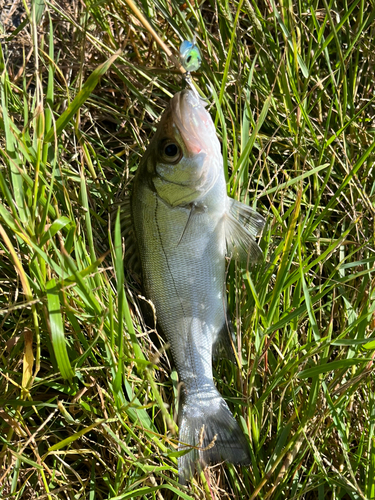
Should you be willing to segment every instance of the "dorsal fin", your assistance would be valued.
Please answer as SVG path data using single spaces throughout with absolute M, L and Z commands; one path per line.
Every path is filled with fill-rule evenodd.
M 125 246 L 124 265 L 127 270 L 132 273 L 137 281 L 140 281 L 141 269 L 136 237 L 133 224 L 131 208 L 131 197 L 128 193 L 122 200 L 112 205 L 110 215 L 111 231 L 113 232 L 118 209 L 120 212 L 120 220 L 121 236 L 124 238 Z

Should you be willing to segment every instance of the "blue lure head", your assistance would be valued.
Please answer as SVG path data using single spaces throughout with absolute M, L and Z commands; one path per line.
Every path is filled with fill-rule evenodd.
M 198 46 L 193 42 L 187 41 L 189 40 L 184 40 L 180 47 L 180 53 L 181 63 L 184 68 L 187 72 L 195 71 L 199 69 L 202 60 L 200 52 Z

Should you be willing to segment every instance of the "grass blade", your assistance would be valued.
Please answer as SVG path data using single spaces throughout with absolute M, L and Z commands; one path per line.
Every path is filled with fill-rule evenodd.
M 70 362 L 67 350 L 67 344 L 65 336 L 62 316 L 60 308 L 61 307 L 58 289 L 57 288 L 55 279 L 51 279 L 46 285 L 48 313 L 49 313 L 50 328 L 52 343 L 58 366 L 62 377 L 67 380 L 71 380 L 74 376 L 74 372 Z

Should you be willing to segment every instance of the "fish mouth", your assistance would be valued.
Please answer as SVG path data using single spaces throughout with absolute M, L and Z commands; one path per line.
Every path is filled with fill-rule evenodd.
M 205 108 L 205 103 L 196 93 L 191 90 L 185 89 L 174 96 L 171 102 L 171 109 L 173 122 L 177 128 L 185 145 L 188 155 L 195 155 L 199 153 L 212 153 L 217 147 L 218 140 L 212 120 Z

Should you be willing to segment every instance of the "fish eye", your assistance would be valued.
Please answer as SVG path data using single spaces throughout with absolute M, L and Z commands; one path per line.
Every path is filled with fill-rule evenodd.
M 182 156 L 182 152 L 180 146 L 173 141 L 171 140 L 167 140 L 162 143 L 161 154 L 162 160 L 168 163 L 172 164 L 176 163 L 180 160 Z
M 178 148 L 176 144 L 172 143 L 165 146 L 164 151 L 165 155 L 169 157 L 174 157 L 176 156 L 178 152 Z

